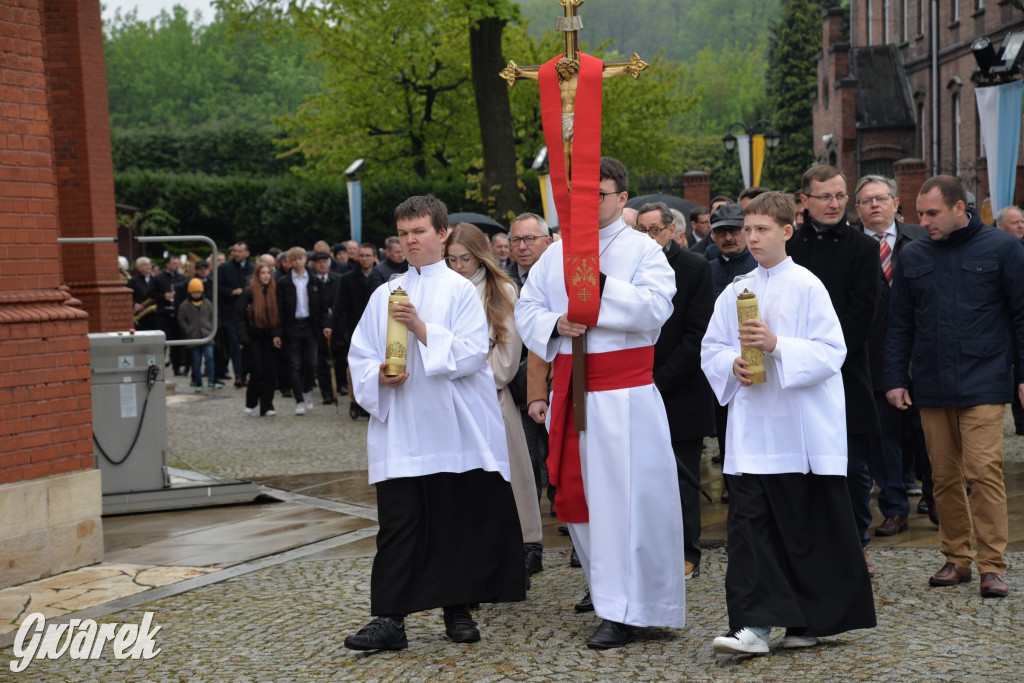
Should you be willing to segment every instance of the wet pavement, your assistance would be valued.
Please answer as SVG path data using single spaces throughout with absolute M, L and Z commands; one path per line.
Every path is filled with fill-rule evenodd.
M 568 567 L 569 544 L 545 506 L 545 570 L 535 576 L 525 603 L 483 606 L 476 614 L 484 639 L 472 645 L 456 645 L 445 639 L 439 609 L 407 617 L 408 650 L 370 654 L 344 650 L 341 640 L 368 620 L 370 575 L 375 527 L 375 497 L 365 475 L 365 420 L 350 421 L 346 407 L 319 406 L 308 416 L 293 416 L 294 403 L 278 399 L 277 418 L 248 418 L 242 412 L 242 390 L 227 389 L 208 400 L 173 399 L 168 409 L 169 440 L 175 468 L 194 467 L 214 475 L 258 481 L 268 495 L 256 504 L 104 518 L 106 556 L 104 564 L 0 591 L 0 680 L 48 681 L 515 680 L 956 680 L 1019 681 L 1024 675 L 1024 650 L 1018 630 L 1024 625 L 1024 588 L 1017 571 L 1024 556 L 1024 438 L 1006 432 L 1007 484 L 1011 510 L 1010 597 L 998 601 L 978 596 L 978 580 L 952 588 L 928 588 L 927 577 L 942 565 L 936 530 L 922 514 L 912 516 L 910 532 L 872 541 L 870 552 L 878 571 L 874 584 L 879 627 L 825 639 L 818 646 L 798 651 L 782 650 L 776 629 L 770 656 L 750 658 L 715 657 L 710 640 L 728 630 L 724 591 L 724 504 L 702 504 L 704 549 L 700 577 L 687 582 L 687 628 L 642 630 L 634 644 L 609 652 L 588 651 L 584 642 L 599 622 L 593 614 L 576 614 L 572 607 L 586 589 L 581 570 Z M 32 662 L 22 674 L 9 671 L 16 625 L 34 610 L 59 620 L 91 618 L 103 623 L 141 623 L 150 611 L 159 653 L 151 660 L 117 660 L 109 646 L 97 660 L 77 661 L 68 656 Z M 704 479 L 717 502 L 721 470 L 705 460 Z

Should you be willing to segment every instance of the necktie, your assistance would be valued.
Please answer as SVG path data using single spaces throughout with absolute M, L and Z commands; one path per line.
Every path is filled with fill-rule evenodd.
M 891 259 L 892 253 L 886 239 L 886 232 L 875 236 L 879 239 L 880 245 L 880 259 L 882 269 L 888 284 L 891 286 L 893 277 L 893 268 Z

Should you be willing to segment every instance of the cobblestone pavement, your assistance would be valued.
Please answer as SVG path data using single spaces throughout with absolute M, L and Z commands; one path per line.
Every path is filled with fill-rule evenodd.
M 584 642 L 599 622 L 593 614 L 576 614 L 571 607 L 586 591 L 581 570 L 568 568 L 566 551 L 546 550 L 544 571 L 535 576 L 526 602 L 483 606 L 476 614 L 484 639 L 473 645 L 457 645 L 445 640 L 439 610 L 408 616 L 409 650 L 366 654 L 344 650 L 342 638 L 368 621 L 370 558 L 320 553 L 99 617 L 100 622 L 141 623 L 144 612 L 152 612 L 159 654 L 151 660 L 116 660 L 109 645 L 99 660 L 78 662 L 67 657 L 32 662 L 24 673 L 10 673 L 13 647 L 0 649 L 0 681 L 194 681 L 589 680 L 810 681 L 837 680 L 1018 681 L 1024 678 L 1024 649 L 1019 631 L 1024 625 L 1024 586 L 1018 578 L 1024 551 L 1008 552 L 1010 597 L 998 601 L 978 596 L 978 580 L 952 588 L 928 588 L 926 578 L 940 567 L 941 559 L 933 549 L 873 548 L 871 557 L 879 572 L 873 584 L 879 627 L 825 639 L 816 647 L 795 651 L 781 649 L 781 631 L 775 630 L 771 655 L 751 658 L 715 657 L 709 641 L 728 630 L 724 593 L 725 551 L 717 547 L 705 550 L 700 577 L 687 583 L 688 627 L 681 629 L 644 629 L 628 647 L 606 652 L 588 651 Z M 243 416 L 240 391 L 225 390 L 218 399 L 181 403 L 169 407 L 170 444 L 176 457 L 211 473 L 239 478 L 363 469 L 365 421 L 352 422 L 344 411 L 318 406 L 312 415 L 293 417 L 291 402 L 278 400 L 279 417 L 255 419 Z M 1020 459 L 1020 438 L 1007 439 L 1007 460 Z
M 882 549 L 872 555 L 880 572 L 874 583 L 879 627 L 826 639 L 818 646 L 797 652 L 780 649 L 781 631 L 775 630 L 771 655 L 751 658 L 715 657 L 709 640 L 728 629 L 724 597 L 724 550 L 707 551 L 700 576 L 688 583 L 688 626 L 683 629 L 646 629 L 628 647 L 603 653 L 586 649 L 585 641 L 597 624 L 596 616 L 575 614 L 571 606 L 585 591 L 581 570 L 568 568 L 564 552 L 546 551 L 546 570 L 537 575 L 526 602 L 484 606 L 476 613 L 484 639 L 473 645 L 455 645 L 445 639 L 438 610 L 407 617 L 409 650 L 381 653 L 355 653 L 342 648 L 343 637 L 367 621 L 370 558 L 296 561 L 103 617 L 101 621 L 141 623 L 144 610 L 154 612 L 153 623 L 161 627 L 155 638 L 162 651 L 151 661 L 115 660 L 109 651 L 97 661 L 35 660 L 23 674 L 9 674 L 10 647 L 0 653 L 0 680 L 65 681 L 213 681 L 444 680 L 497 681 L 599 680 L 618 681 L 672 680 L 799 681 L 844 680 L 1019 681 L 1022 671 L 1020 627 L 1024 621 L 1024 594 L 1019 589 L 1003 600 L 981 599 L 977 592 L 977 581 L 948 589 L 929 589 L 925 580 L 938 566 L 928 554 L 906 549 Z M 1019 566 L 1021 553 L 1013 553 L 1009 560 Z

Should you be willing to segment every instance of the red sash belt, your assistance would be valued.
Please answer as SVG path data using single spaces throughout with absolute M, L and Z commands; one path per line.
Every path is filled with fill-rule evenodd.
M 571 379 L 572 357 L 568 354 L 558 354 L 554 361 L 552 401 L 550 408 L 549 456 L 547 462 L 550 482 L 556 486 L 555 508 L 559 520 L 574 523 L 586 523 L 589 519 L 582 481 L 579 446 L 579 434 L 573 426 L 572 386 Z M 653 383 L 654 346 L 647 346 L 610 352 L 587 354 L 588 391 L 597 392 L 645 386 Z

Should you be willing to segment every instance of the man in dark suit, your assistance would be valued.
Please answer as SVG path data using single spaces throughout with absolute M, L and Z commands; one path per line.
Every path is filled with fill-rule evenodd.
M 699 482 L 703 438 L 715 432 L 714 398 L 700 365 L 700 346 L 714 308 L 714 293 L 710 264 L 700 255 L 684 249 L 673 239 L 675 230 L 673 214 L 664 203 L 656 202 L 640 206 L 636 230 L 649 235 L 661 246 L 675 273 L 676 294 L 673 299 L 673 313 L 663 326 L 655 348 L 653 375 L 665 405 L 677 467 L 684 468 Z M 683 517 L 685 574 L 688 578 L 699 575 L 700 552 L 700 492 L 681 475 L 679 481 Z
M 888 309 L 893 268 L 900 252 L 907 243 L 927 233 L 920 226 L 904 224 L 896 219 L 899 203 L 897 188 L 894 180 L 879 175 L 869 175 L 861 178 L 856 186 L 854 197 L 863 232 L 878 244 L 882 275 L 875 323 L 868 343 L 871 381 L 880 423 L 880 438 L 873 440 L 869 461 L 871 476 L 879 487 L 878 505 L 885 521 L 874 530 L 876 536 L 890 536 L 908 529 L 909 503 L 904 483 L 902 447 L 903 413 L 888 402 L 885 395 L 884 370 L 884 345 L 888 321 Z
M 331 261 L 330 255 L 321 251 L 315 251 L 309 259 L 313 272 L 313 277 L 323 283 L 329 316 L 333 309 L 339 288 L 341 276 L 330 271 Z M 333 338 L 328 336 L 316 335 L 317 343 L 317 362 L 316 369 L 317 383 L 321 393 L 323 405 L 330 405 L 335 403 L 329 360 Z M 348 394 L 347 382 L 345 373 L 346 361 L 344 357 L 335 357 L 335 378 L 339 394 L 344 395 Z
M 355 266 L 341 278 L 331 317 L 332 339 L 336 359 L 347 359 L 351 336 L 360 320 L 371 295 L 370 277 L 377 262 L 377 254 L 376 247 L 370 243 L 365 242 L 358 248 Z M 349 415 L 353 420 L 369 414 L 357 404 L 355 396 L 351 396 Z
M 296 415 L 304 415 L 313 409 L 311 390 L 317 362 L 317 339 L 330 333 L 329 304 L 325 284 L 306 270 L 306 250 L 301 247 L 293 247 L 286 252 L 292 271 L 277 280 L 279 317 L 284 333 L 288 352 L 292 394 L 296 402 Z
M 692 251 L 703 254 L 709 245 L 713 243 L 711 235 L 711 212 L 705 207 L 701 206 L 693 209 L 690 213 L 690 217 L 691 233 L 687 236 L 688 248 Z
M 133 315 L 135 319 L 135 327 L 140 330 L 153 330 L 158 329 L 158 318 L 157 309 L 159 305 L 157 301 L 158 296 L 156 278 L 152 273 L 152 263 L 148 257 L 139 257 L 136 261 L 136 272 L 129 281 L 128 286 L 133 290 Z
M 804 173 L 801 186 L 806 205 L 804 224 L 787 243 L 787 252 L 795 262 L 811 271 L 825 285 L 839 319 L 848 350 L 842 369 L 846 407 L 848 455 L 847 484 L 869 574 L 875 574 L 865 547 L 870 543 L 869 529 L 871 521 L 870 499 L 872 484 L 868 463 L 871 443 L 880 433 L 878 413 L 873 394 L 868 356 L 868 342 L 876 314 L 882 277 L 878 242 L 850 226 L 846 216 L 849 199 L 846 177 L 835 167 L 817 164 Z

